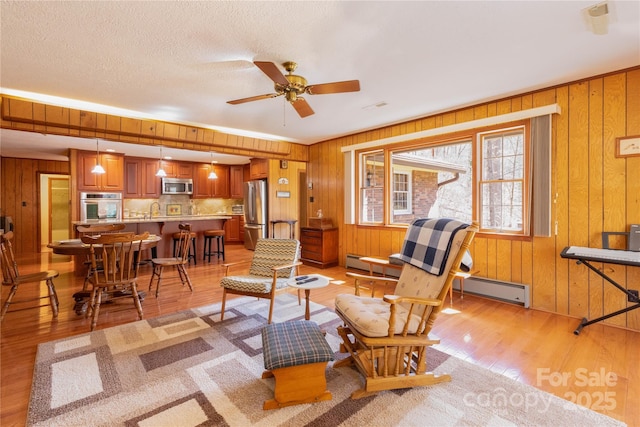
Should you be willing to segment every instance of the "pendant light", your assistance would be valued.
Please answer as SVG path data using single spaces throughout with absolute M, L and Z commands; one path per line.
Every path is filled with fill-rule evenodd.
M 100 157 L 99 150 L 99 141 L 97 138 L 96 142 L 97 152 L 96 164 L 92 170 L 91 171 L 92 174 L 105 174 L 106 172 L 104 168 L 100 165 L 100 160 L 99 162 Z
M 162 167 L 162 146 L 160 146 L 160 155 L 159 168 L 155 175 L 158 177 L 166 177 L 167 175 L 163 168 Z
M 211 170 L 208 176 L 208 179 L 213 180 L 218 178 L 214 170 L 213 152 L 211 152 Z

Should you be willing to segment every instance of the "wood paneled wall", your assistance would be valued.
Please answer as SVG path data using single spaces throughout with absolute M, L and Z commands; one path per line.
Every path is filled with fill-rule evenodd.
M 299 238 L 300 234 L 299 229 L 301 224 L 300 206 L 304 191 L 299 180 L 300 173 L 306 173 L 306 168 L 307 164 L 303 162 L 289 161 L 286 169 L 281 168 L 279 160 L 269 160 L 268 179 L 268 190 L 269 196 L 268 203 L 269 221 L 276 220 L 297 220 L 294 229 L 296 238 Z M 276 238 L 290 238 L 288 225 L 284 224 L 276 225 L 275 234 Z M 277 197 L 277 191 L 289 193 L 289 197 Z M 269 223 L 269 235 L 271 237 L 272 227 Z
M 477 236 L 473 244 L 474 265 L 480 276 L 531 285 L 532 308 L 579 317 L 594 318 L 627 306 L 626 296 L 584 266 L 560 258 L 559 253 L 568 245 L 601 247 L 601 231 L 626 231 L 631 223 L 640 223 L 640 157 L 615 158 L 616 137 L 640 135 L 640 67 L 483 104 L 327 141 L 311 146 L 309 152 L 308 178 L 313 185 L 314 202 L 307 207 L 310 213 L 320 209 L 340 227 L 340 262 L 344 265 L 347 254 L 386 256 L 400 250 L 405 232 L 404 228 L 344 225 L 344 177 L 341 147 L 557 103 L 562 109 L 561 114 L 553 116 L 552 133 L 552 191 L 553 197 L 552 218 L 557 224 L 557 233 L 549 238 L 537 237 L 527 241 Z M 631 289 L 640 289 L 640 268 L 606 264 L 602 267 L 620 284 Z M 606 320 L 611 324 L 640 331 L 640 309 Z
M 56 174 L 69 174 L 69 162 L 61 161 L 39 160 L 1 157 L 0 169 L 2 188 L 0 194 L 0 204 L 2 215 L 12 217 L 15 233 L 14 248 L 17 253 L 39 252 L 39 243 L 38 236 L 39 222 L 38 207 L 39 201 L 38 196 L 39 173 Z
M 327 141 L 308 147 L 291 145 L 288 170 L 280 170 L 278 161 L 270 161 L 269 174 L 271 189 L 283 173 L 289 180 L 290 199 L 278 199 L 271 195 L 271 219 L 300 219 L 298 173 L 306 165 L 307 181 L 314 187 L 307 190 L 308 202 L 303 206 L 312 216 L 319 209 L 340 228 L 340 262 L 344 264 L 347 254 L 386 256 L 400 250 L 405 232 L 403 227 L 367 227 L 344 224 L 344 174 L 341 147 L 556 103 L 561 106 L 562 113 L 553 117 L 552 191 L 554 195 L 552 218 L 557 224 L 557 233 L 549 238 L 538 237 L 524 241 L 477 236 L 473 244 L 474 265 L 481 276 L 531 285 L 532 307 L 571 316 L 593 318 L 627 306 L 627 297 L 584 267 L 560 258 L 559 253 L 567 245 L 600 246 L 601 231 L 626 231 L 630 223 L 640 223 L 640 157 L 615 158 L 616 137 L 640 135 L 640 67 L 631 69 L 419 119 Z M 37 172 L 68 173 L 68 163 L 2 158 L 0 206 L 4 214 L 14 217 L 18 236 L 31 236 L 18 241 L 16 246 L 22 251 L 37 251 L 37 203 Z M 635 289 L 640 288 L 640 268 L 628 268 L 607 264 L 602 267 L 620 284 Z M 611 324 L 640 331 L 640 310 L 606 320 Z M 33 122 L 35 115 L 12 122 L 5 116 L 1 126 L 45 131 L 50 127 Z M 243 153 L 251 153 L 254 147 L 258 157 L 278 158 L 278 154 L 265 155 L 265 149 L 258 141 L 243 140 Z M 72 132 L 79 129 L 67 126 L 63 132 Z
M 160 146 L 208 152 L 212 150 L 223 153 L 303 161 L 307 160 L 307 146 L 283 141 L 274 141 L 229 134 L 204 128 L 154 120 L 147 120 L 123 117 L 45 104 L 29 100 L 3 95 L 0 99 L 0 126 L 4 128 L 26 131 L 61 135 L 74 137 L 97 138 L 128 143 Z

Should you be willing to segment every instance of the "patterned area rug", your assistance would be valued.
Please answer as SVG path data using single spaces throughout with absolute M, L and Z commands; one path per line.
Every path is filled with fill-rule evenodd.
M 273 379 L 260 379 L 263 369 L 261 330 L 265 326 L 268 307 L 265 300 L 242 298 L 229 301 L 224 322 L 219 321 L 219 305 L 212 305 L 41 344 L 38 349 L 27 424 L 31 426 L 109 425 L 140 426 L 258 426 L 315 426 L 536 425 L 617 426 L 625 424 L 433 349 L 429 350 L 430 369 L 438 373 L 451 373 L 452 382 L 428 387 L 382 392 L 375 396 L 352 401 L 348 396 L 362 384 L 359 375 L 354 368 L 326 369 L 328 387 L 334 398 L 330 401 L 300 405 L 267 411 L 262 410 L 262 402 L 273 397 Z M 340 341 L 335 330 L 340 321 L 330 309 L 311 303 L 311 319 L 327 331 L 327 341 L 336 352 Z M 283 294 L 277 298 L 273 322 L 303 319 L 305 305 L 299 306 L 295 295 Z M 346 355 L 336 353 L 336 359 Z

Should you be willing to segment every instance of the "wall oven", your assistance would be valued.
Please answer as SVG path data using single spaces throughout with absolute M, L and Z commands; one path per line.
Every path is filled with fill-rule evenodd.
M 122 193 L 114 193 L 102 192 L 98 193 L 82 192 L 80 195 L 80 201 L 81 221 L 103 220 L 122 220 Z

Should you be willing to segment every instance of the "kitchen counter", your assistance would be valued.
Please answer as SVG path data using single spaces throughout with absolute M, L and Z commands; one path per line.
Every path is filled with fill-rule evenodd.
M 202 259 L 202 252 L 204 245 L 203 231 L 210 230 L 223 230 L 227 221 L 233 219 L 235 215 L 229 214 L 201 214 L 195 215 L 155 216 L 151 218 L 137 217 L 124 218 L 120 220 L 103 220 L 73 221 L 74 228 L 81 225 L 104 224 L 125 224 L 125 228 L 122 232 L 132 232 L 138 234 L 146 232 L 157 235 L 161 238 L 157 243 L 157 253 L 159 257 L 167 257 L 172 256 L 172 250 L 173 242 L 172 235 L 179 231 L 178 226 L 181 223 L 190 223 L 192 232 L 196 233 L 196 243 L 198 262 Z M 76 257 L 76 262 L 81 263 L 85 260 L 81 257 Z M 76 238 L 80 234 L 76 232 Z M 82 271 L 79 267 L 76 271 Z
M 133 224 L 142 223 L 153 223 L 176 222 L 207 221 L 205 220 L 228 220 L 232 218 L 231 214 L 205 214 L 201 215 L 187 215 L 165 216 L 154 216 L 150 218 L 138 217 L 134 217 L 124 218 L 120 220 L 100 220 L 78 221 L 71 222 L 74 225 L 83 225 L 115 223 Z

